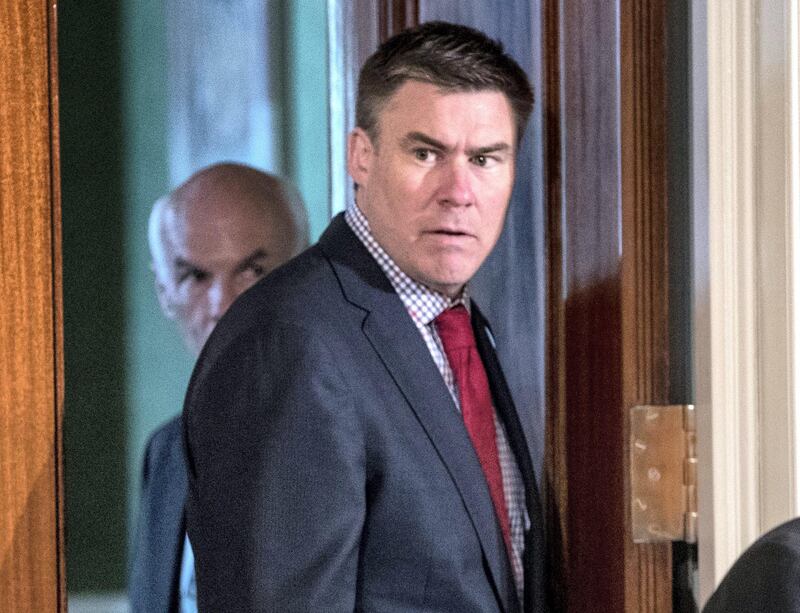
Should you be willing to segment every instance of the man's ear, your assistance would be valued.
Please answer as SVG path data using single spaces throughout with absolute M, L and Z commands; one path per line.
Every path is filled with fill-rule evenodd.
M 154 281 L 156 293 L 161 310 L 165 317 L 171 320 L 175 319 L 176 314 L 171 302 L 167 294 L 168 294 L 166 286 L 160 281 L 157 275 L 155 275 L 155 281 Z
M 349 134 L 348 141 L 347 160 L 349 173 L 357 185 L 366 185 L 372 161 L 374 148 L 371 140 L 367 133 L 361 128 L 357 127 Z

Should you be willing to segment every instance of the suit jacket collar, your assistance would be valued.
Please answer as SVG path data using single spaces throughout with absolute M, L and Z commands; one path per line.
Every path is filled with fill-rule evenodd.
M 319 246 L 329 259 L 347 300 L 366 312 L 362 330 L 402 393 L 439 454 L 460 494 L 483 549 L 496 592 L 506 611 L 517 611 L 518 603 L 511 578 L 511 569 L 486 482 L 480 465 L 461 418 L 422 338 L 385 275 L 344 221 L 340 214 L 333 221 L 320 240 Z
M 487 373 L 494 403 L 499 416 L 502 421 L 524 483 L 526 506 L 532 526 L 526 535 L 523 562 L 525 570 L 524 595 L 525 596 L 524 611 L 546 611 L 544 572 L 544 517 L 533 465 L 523 427 L 517 412 L 494 346 L 494 339 L 488 323 L 474 302 L 472 308 L 472 323 L 475 333 L 478 350 Z

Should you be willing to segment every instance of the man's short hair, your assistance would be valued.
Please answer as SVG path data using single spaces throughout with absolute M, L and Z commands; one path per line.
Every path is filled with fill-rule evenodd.
M 378 138 L 378 116 L 384 104 L 406 81 L 413 80 L 431 84 L 447 92 L 470 91 L 497 91 L 506 95 L 514 113 L 517 141 L 521 138 L 533 106 L 533 93 L 526 74 L 515 60 L 504 52 L 502 44 L 489 38 L 481 32 L 466 26 L 434 21 L 402 32 L 385 41 L 372 56 L 367 59 L 360 72 L 356 105 L 356 123 L 374 140 Z

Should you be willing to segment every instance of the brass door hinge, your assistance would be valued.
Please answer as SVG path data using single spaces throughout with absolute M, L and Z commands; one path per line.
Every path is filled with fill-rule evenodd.
M 630 409 L 631 428 L 630 433 L 630 474 L 633 541 L 637 543 L 668 541 L 697 542 L 697 470 L 695 414 L 693 405 L 639 405 Z

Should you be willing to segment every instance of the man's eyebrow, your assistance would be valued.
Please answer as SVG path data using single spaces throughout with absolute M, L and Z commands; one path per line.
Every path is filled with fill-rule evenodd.
M 236 270 L 240 271 L 244 270 L 259 260 L 267 257 L 268 255 L 266 251 L 262 248 L 258 248 L 250 254 L 241 260 L 241 262 L 237 265 Z
M 173 263 L 176 269 L 201 269 L 201 267 L 196 264 L 181 257 L 177 256 Z
M 402 141 L 405 146 L 408 146 L 421 143 L 427 145 L 432 148 L 442 151 L 447 151 L 448 147 L 443 143 L 421 132 L 414 131 L 406 134 Z
M 420 143 L 424 144 L 434 149 L 442 151 L 448 151 L 449 149 L 445 144 L 423 133 L 414 131 L 407 134 L 403 139 L 403 145 L 408 146 Z M 467 150 L 466 154 L 470 157 L 494 153 L 510 151 L 512 148 L 510 144 L 501 141 L 496 143 Z
M 501 152 L 507 152 L 511 150 L 511 146 L 507 143 L 503 142 L 500 142 L 489 145 L 467 150 L 467 155 L 471 157 Z

